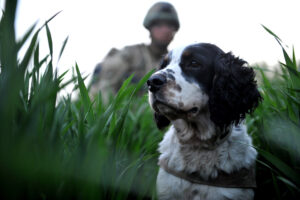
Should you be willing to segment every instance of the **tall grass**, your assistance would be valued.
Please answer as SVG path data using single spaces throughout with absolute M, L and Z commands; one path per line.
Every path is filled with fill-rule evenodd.
M 273 36 L 280 46 L 283 52 L 284 58 L 284 62 L 280 62 L 280 70 L 274 72 L 272 78 L 268 77 L 262 68 L 257 68 L 261 76 L 261 93 L 264 99 L 263 103 L 259 107 L 251 118 L 248 118 L 248 125 L 253 135 L 255 144 L 259 152 L 258 165 L 258 182 L 257 199 L 263 199 L 263 197 L 270 199 L 300 199 L 300 120 L 300 76 L 299 65 L 297 65 L 295 54 L 293 48 L 292 56 L 289 56 L 280 38 L 267 28 L 263 27 L 267 32 Z
M 53 68 L 53 48 L 51 32 L 48 25 L 52 19 L 48 20 L 41 28 L 36 29 L 34 24 L 20 41 L 16 41 L 14 25 L 17 0 L 5 1 L 5 7 L 0 24 L 0 61 L 1 65 L 0 78 L 0 164 L 0 199 L 150 199 L 155 198 L 155 182 L 157 170 L 156 162 L 157 158 L 157 144 L 162 135 L 155 127 L 146 97 L 137 98 L 135 94 L 144 83 L 150 73 L 138 84 L 134 86 L 129 85 L 131 77 L 124 83 L 117 96 L 109 105 L 103 104 L 100 95 L 92 102 L 89 96 L 78 66 L 75 66 L 76 76 L 70 80 L 63 81 L 66 72 L 59 76 Z M 48 40 L 49 54 L 41 58 L 39 54 L 39 45 L 38 36 L 42 28 L 46 30 Z M 70 95 L 58 101 L 58 92 L 70 84 L 79 90 L 79 96 L 76 101 L 72 101 Z M 18 61 L 18 53 L 30 37 L 30 44 L 23 58 Z M 59 56 L 61 56 L 67 42 L 67 38 L 62 45 Z M 41 67 L 45 67 L 46 71 L 40 71 Z

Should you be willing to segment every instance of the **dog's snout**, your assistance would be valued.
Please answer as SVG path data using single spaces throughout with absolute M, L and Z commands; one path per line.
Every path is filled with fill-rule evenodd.
M 148 88 L 151 92 L 155 92 L 159 90 L 167 81 L 166 77 L 164 75 L 160 74 L 155 74 L 153 75 L 149 78 L 147 82 Z

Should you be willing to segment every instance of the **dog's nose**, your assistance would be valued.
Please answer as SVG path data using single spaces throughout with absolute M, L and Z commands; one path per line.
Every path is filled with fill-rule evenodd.
M 164 75 L 160 74 L 155 74 L 153 75 L 147 80 L 148 90 L 152 92 L 155 92 L 159 90 L 167 81 L 166 77 Z

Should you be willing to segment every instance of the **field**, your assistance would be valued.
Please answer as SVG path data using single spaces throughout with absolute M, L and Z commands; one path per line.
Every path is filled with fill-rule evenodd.
M 21 40 L 16 41 L 14 25 L 16 6 L 16 0 L 9 0 L 6 4 L 0 23 L 0 160 L 0 199 L 156 199 L 155 188 L 155 181 L 158 168 L 156 163 L 158 155 L 156 149 L 164 134 L 156 128 L 151 111 L 147 102 L 147 95 L 141 96 L 137 93 L 151 74 L 151 71 L 136 85 L 129 84 L 131 77 L 125 81 L 117 96 L 111 98 L 108 104 L 102 102 L 101 94 L 92 101 L 88 95 L 88 89 L 77 65 L 73 69 L 73 76 L 70 80 L 66 80 L 65 76 L 69 71 L 59 75 L 54 67 L 53 60 L 53 49 L 51 33 L 48 24 L 53 18 L 49 19 L 43 26 L 38 28 L 33 25 Z M 253 66 L 256 70 L 261 94 L 265 99 L 252 116 L 248 117 L 246 122 L 250 133 L 254 140 L 254 145 L 260 154 L 257 160 L 257 182 L 258 186 L 255 199 L 300 199 L 300 72 L 293 51 L 290 56 L 279 37 L 264 27 L 279 45 L 283 52 L 285 60 L 277 70 L 271 71 L 260 66 Z M 49 53 L 46 57 L 40 57 L 38 36 L 45 29 L 48 39 Z M 75 101 L 70 94 L 63 98 L 58 98 L 59 92 L 68 85 L 74 86 L 74 93 L 79 95 Z M 24 46 L 25 42 L 30 40 L 30 44 L 22 58 L 18 58 L 18 53 Z M 59 57 L 63 55 L 63 51 L 67 43 L 67 38 L 59 50 Z

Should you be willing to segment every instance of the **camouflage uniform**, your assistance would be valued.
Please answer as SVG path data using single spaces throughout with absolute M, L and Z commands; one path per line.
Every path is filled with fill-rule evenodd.
M 131 46 L 127 46 L 121 50 L 112 49 L 105 58 L 102 63 L 98 64 L 94 72 L 93 79 L 91 85 L 90 92 L 91 96 L 95 96 L 100 90 L 103 96 L 106 100 L 110 91 L 112 94 L 114 94 L 119 90 L 124 80 L 134 73 L 133 82 L 137 82 L 148 72 L 158 66 L 161 59 L 167 52 L 167 50 L 164 52 L 155 52 L 151 49 L 150 45 L 140 44 Z M 150 30 L 152 25 L 160 21 L 165 21 L 175 26 L 176 32 L 179 28 L 179 22 L 176 10 L 174 8 L 171 4 L 164 2 L 158 2 L 151 7 L 148 12 L 144 20 L 143 24 L 146 29 Z
M 160 55 L 151 50 L 149 45 L 141 44 L 136 44 L 138 45 L 128 46 L 123 49 L 119 51 L 114 49 L 107 55 L 103 62 L 98 65 L 95 70 L 91 88 L 90 89 L 90 94 L 94 95 L 98 93 L 101 89 L 102 96 L 107 97 L 109 92 L 111 92 L 114 94 L 119 90 L 122 85 L 124 80 L 134 73 L 135 74 L 132 82 L 136 83 L 148 72 L 156 67 L 159 63 L 164 54 L 168 53 L 166 52 Z

